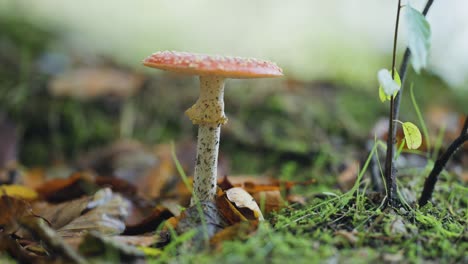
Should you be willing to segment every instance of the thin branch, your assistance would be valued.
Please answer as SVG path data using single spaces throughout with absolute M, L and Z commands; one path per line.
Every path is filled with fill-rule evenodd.
M 455 139 L 445 152 L 439 157 L 435 163 L 433 168 L 426 180 L 424 186 L 419 202 L 419 206 L 424 206 L 431 198 L 439 175 L 444 168 L 448 161 L 452 156 L 468 139 L 468 117 L 466 117 L 461 133 L 459 137 Z

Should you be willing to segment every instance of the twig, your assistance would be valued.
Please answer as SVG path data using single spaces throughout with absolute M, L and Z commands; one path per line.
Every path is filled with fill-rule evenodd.
M 451 157 L 468 139 L 468 117 L 466 117 L 460 136 L 456 138 L 444 153 L 439 157 L 435 163 L 433 168 L 426 180 L 424 186 L 421 196 L 419 200 L 419 206 L 421 207 L 425 205 L 431 198 L 439 175 Z
M 395 140 L 395 134 L 393 133 L 394 129 L 394 123 L 393 125 L 394 115 L 394 97 L 392 94 L 390 101 L 389 131 L 387 141 L 387 149 L 385 165 L 385 170 L 384 172 L 386 184 L 387 200 L 390 204 L 394 204 L 394 196 L 396 184 L 395 177 L 393 159 L 394 154 L 393 147 L 393 143 Z M 396 56 L 397 42 L 399 22 L 401 6 L 401 0 L 398 0 L 398 5 L 396 19 L 395 27 L 393 48 L 392 67 L 392 79 L 395 79 L 395 72 Z

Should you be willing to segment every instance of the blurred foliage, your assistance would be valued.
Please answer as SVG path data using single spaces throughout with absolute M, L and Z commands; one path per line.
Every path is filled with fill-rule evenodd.
M 47 90 L 51 80 L 57 74 L 79 66 L 92 67 L 96 65 L 104 65 L 131 72 L 135 71 L 115 64 L 112 60 L 93 55 L 75 54 L 70 51 L 56 51 L 62 32 L 56 29 L 46 28 L 32 24 L 21 18 L 12 16 L 1 16 L 0 21 L 2 32 L 0 39 L 0 112 L 18 126 L 21 140 L 20 161 L 26 165 L 48 164 L 56 161 L 71 160 L 78 154 L 114 141 L 121 136 L 123 109 L 130 104 L 134 121 L 131 137 L 138 139 L 149 145 L 188 137 L 194 139 L 197 130 L 183 113 L 197 98 L 197 78 L 172 75 L 156 75 L 152 77 L 145 77 L 146 81 L 136 95 L 127 99 L 108 97 L 82 101 L 77 99 L 53 97 Z M 365 140 L 373 137 L 370 132 L 377 119 L 386 115 L 386 106 L 378 100 L 378 91 L 375 83 L 371 83 L 366 87 L 344 83 L 338 75 L 336 80 L 326 80 L 306 83 L 294 80 L 229 80 L 226 86 L 226 110 L 229 120 L 222 133 L 221 151 L 228 154 L 235 172 L 258 172 L 273 168 L 281 169 L 283 163 L 294 162 L 307 166 L 317 162 L 321 154 L 340 157 L 353 150 L 344 150 L 350 146 L 358 147 L 361 156 L 366 153 L 362 150 Z M 467 112 L 466 106 L 467 96 L 454 94 L 438 79 L 429 75 L 418 76 L 410 73 L 406 82 L 414 82 L 416 97 L 422 108 L 431 104 L 448 105 L 458 111 Z M 415 121 L 416 117 L 405 88 L 402 104 L 402 119 Z

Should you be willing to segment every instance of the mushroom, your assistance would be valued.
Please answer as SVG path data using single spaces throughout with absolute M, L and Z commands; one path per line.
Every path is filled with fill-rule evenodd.
M 282 70 L 274 63 L 268 61 L 246 58 L 189 53 L 185 52 L 164 51 L 155 53 L 146 58 L 142 63 L 146 66 L 156 68 L 168 71 L 191 75 L 198 75 L 200 79 L 200 94 L 199 98 L 194 105 L 185 112 L 195 126 L 199 124 L 196 162 L 194 175 L 193 194 L 191 205 L 198 201 L 213 201 L 216 194 L 218 153 L 220 138 L 220 127 L 228 122 L 224 112 L 224 84 L 226 78 L 257 78 L 278 77 L 283 75 Z

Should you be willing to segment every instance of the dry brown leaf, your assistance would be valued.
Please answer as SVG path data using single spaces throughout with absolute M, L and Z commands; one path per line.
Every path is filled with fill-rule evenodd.
M 127 225 L 123 234 L 124 235 L 136 235 L 145 233 L 155 231 L 160 224 L 166 220 L 174 216 L 167 208 L 158 206 L 153 210 L 149 216 L 143 219 L 139 223 L 132 225 Z
M 75 199 L 80 197 L 95 189 L 94 175 L 88 172 L 77 172 L 72 174 L 69 178 L 65 179 L 56 179 L 48 181 L 39 186 L 36 190 L 44 199 L 50 202 L 60 202 Z
M 45 257 L 36 255 L 30 252 L 20 245 L 17 239 L 13 239 L 12 237 L 2 233 L 0 233 L 0 252 L 6 252 L 16 260 L 21 263 L 39 263 L 44 262 L 47 260 Z
M 2 233 L 11 234 L 16 233 L 19 227 L 17 220 L 24 217 L 35 217 L 32 210 L 31 205 L 27 201 L 20 199 L 4 195 L 0 195 L 0 229 Z
M 157 166 L 153 166 L 136 184 L 137 184 L 139 190 L 145 195 L 153 198 L 162 196 L 163 191 L 168 191 L 167 184 L 174 180 L 178 181 L 176 169 L 172 159 L 171 150 L 171 145 L 159 145 L 155 147 L 155 154 L 158 160 Z
M 137 193 L 137 189 L 134 185 L 127 181 L 126 180 L 113 177 L 107 177 L 97 176 L 96 175 L 95 180 L 96 185 L 102 188 L 109 187 L 113 191 L 129 197 L 135 197 Z
M 114 235 L 122 233 L 125 228 L 124 220 L 128 214 L 128 202 L 125 200 L 118 194 L 113 193 L 110 189 L 106 188 L 98 191 L 88 203 L 87 208 L 83 214 L 58 230 L 56 231 L 62 236 L 76 236 L 89 231 L 97 231 L 103 234 Z
M 125 263 L 141 263 L 141 261 L 145 256 L 143 252 L 132 246 L 121 242 L 117 240 L 113 237 L 105 236 L 97 232 L 91 231 L 86 234 L 83 239 L 79 247 L 79 252 L 84 255 L 90 257 L 97 257 L 101 259 L 96 263 L 109 262 L 109 256 L 113 256 L 115 258 L 110 262 Z
M 252 195 L 254 199 L 258 202 L 263 212 L 266 214 L 277 211 L 283 208 L 287 205 L 286 201 L 283 199 L 279 190 L 270 190 L 272 191 L 267 191 L 257 192 Z
M 257 203 L 253 197 L 245 190 L 241 188 L 237 187 L 235 187 L 225 191 L 226 195 L 226 196 L 230 202 L 234 203 L 236 207 L 240 209 L 245 208 L 249 209 L 253 212 L 255 219 L 248 219 L 251 220 L 264 220 L 263 216 L 259 207 Z
M 27 218 L 21 218 L 18 223 L 23 227 L 30 232 L 37 241 L 41 241 L 41 243 L 47 251 L 48 254 L 57 257 L 59 256 L 68 262 L 75 263 L 86 263 L 83 257 L 73 250 L 68 244 L 64 243 L 64 241 L 43 219 L 39 218 Z
M 230 193 L 230 199 L 226 192 L 218 188 L 218 193 L 216 199 L 216 205 L 218 208 L 220 213 L 223 217 L 230 225 L 235 224 L 242 221 L 255 220 L 263 220 L 263 216 L 255 201 L 251 195 L 241 188 L 236 187 L 228 190 L 232 190 Z M 239 206 L 235 205 L 238 204 Z
M 316 180 L 311 180 L 303 182 L 285 181 L 281 181 L 270 177 L 256 176 L 258 177 L 248 176 L 233 176 L 227 177 L 227 176 L 217 182 L 221 189 L 226 190 L 233 187 L 241 187 L 254 197 L 265 213 L 269 213 L 273 211 L 276 211 L 286 206 L 286 199 L 282 196 L 281 191 L 284 190 L 288 202 L 304 202 L 304 198 L 297 196 L 291 195 L 291 189 L 297 185 L 308 185 L 314 183 Z
M 46 219 L 51 225 L 53 229 L 58 229 L 64 226 L 80 216 L 87 208 L 90 198 L 88 197 L 83 197 L 81 198 L 57 204 L 51 204 L 44 201 L 40 201 L 33 203 L 33 211 L 38 215 Z
M 261 176 L 227 176 L 222 179 L 217 183 L 222 186 L 242 187 L 248 192 L 252 194 L 256 192 L 264 191 L 279 190 L 285 190 L 287 194 L 294 187 L 298 185 L 304 186 L 305 185 L 309 185 L 315 183 L 315 180 L 313 179 L 306 181 L 301 182 L 291 181 L 283 181 L 269 177 Z

